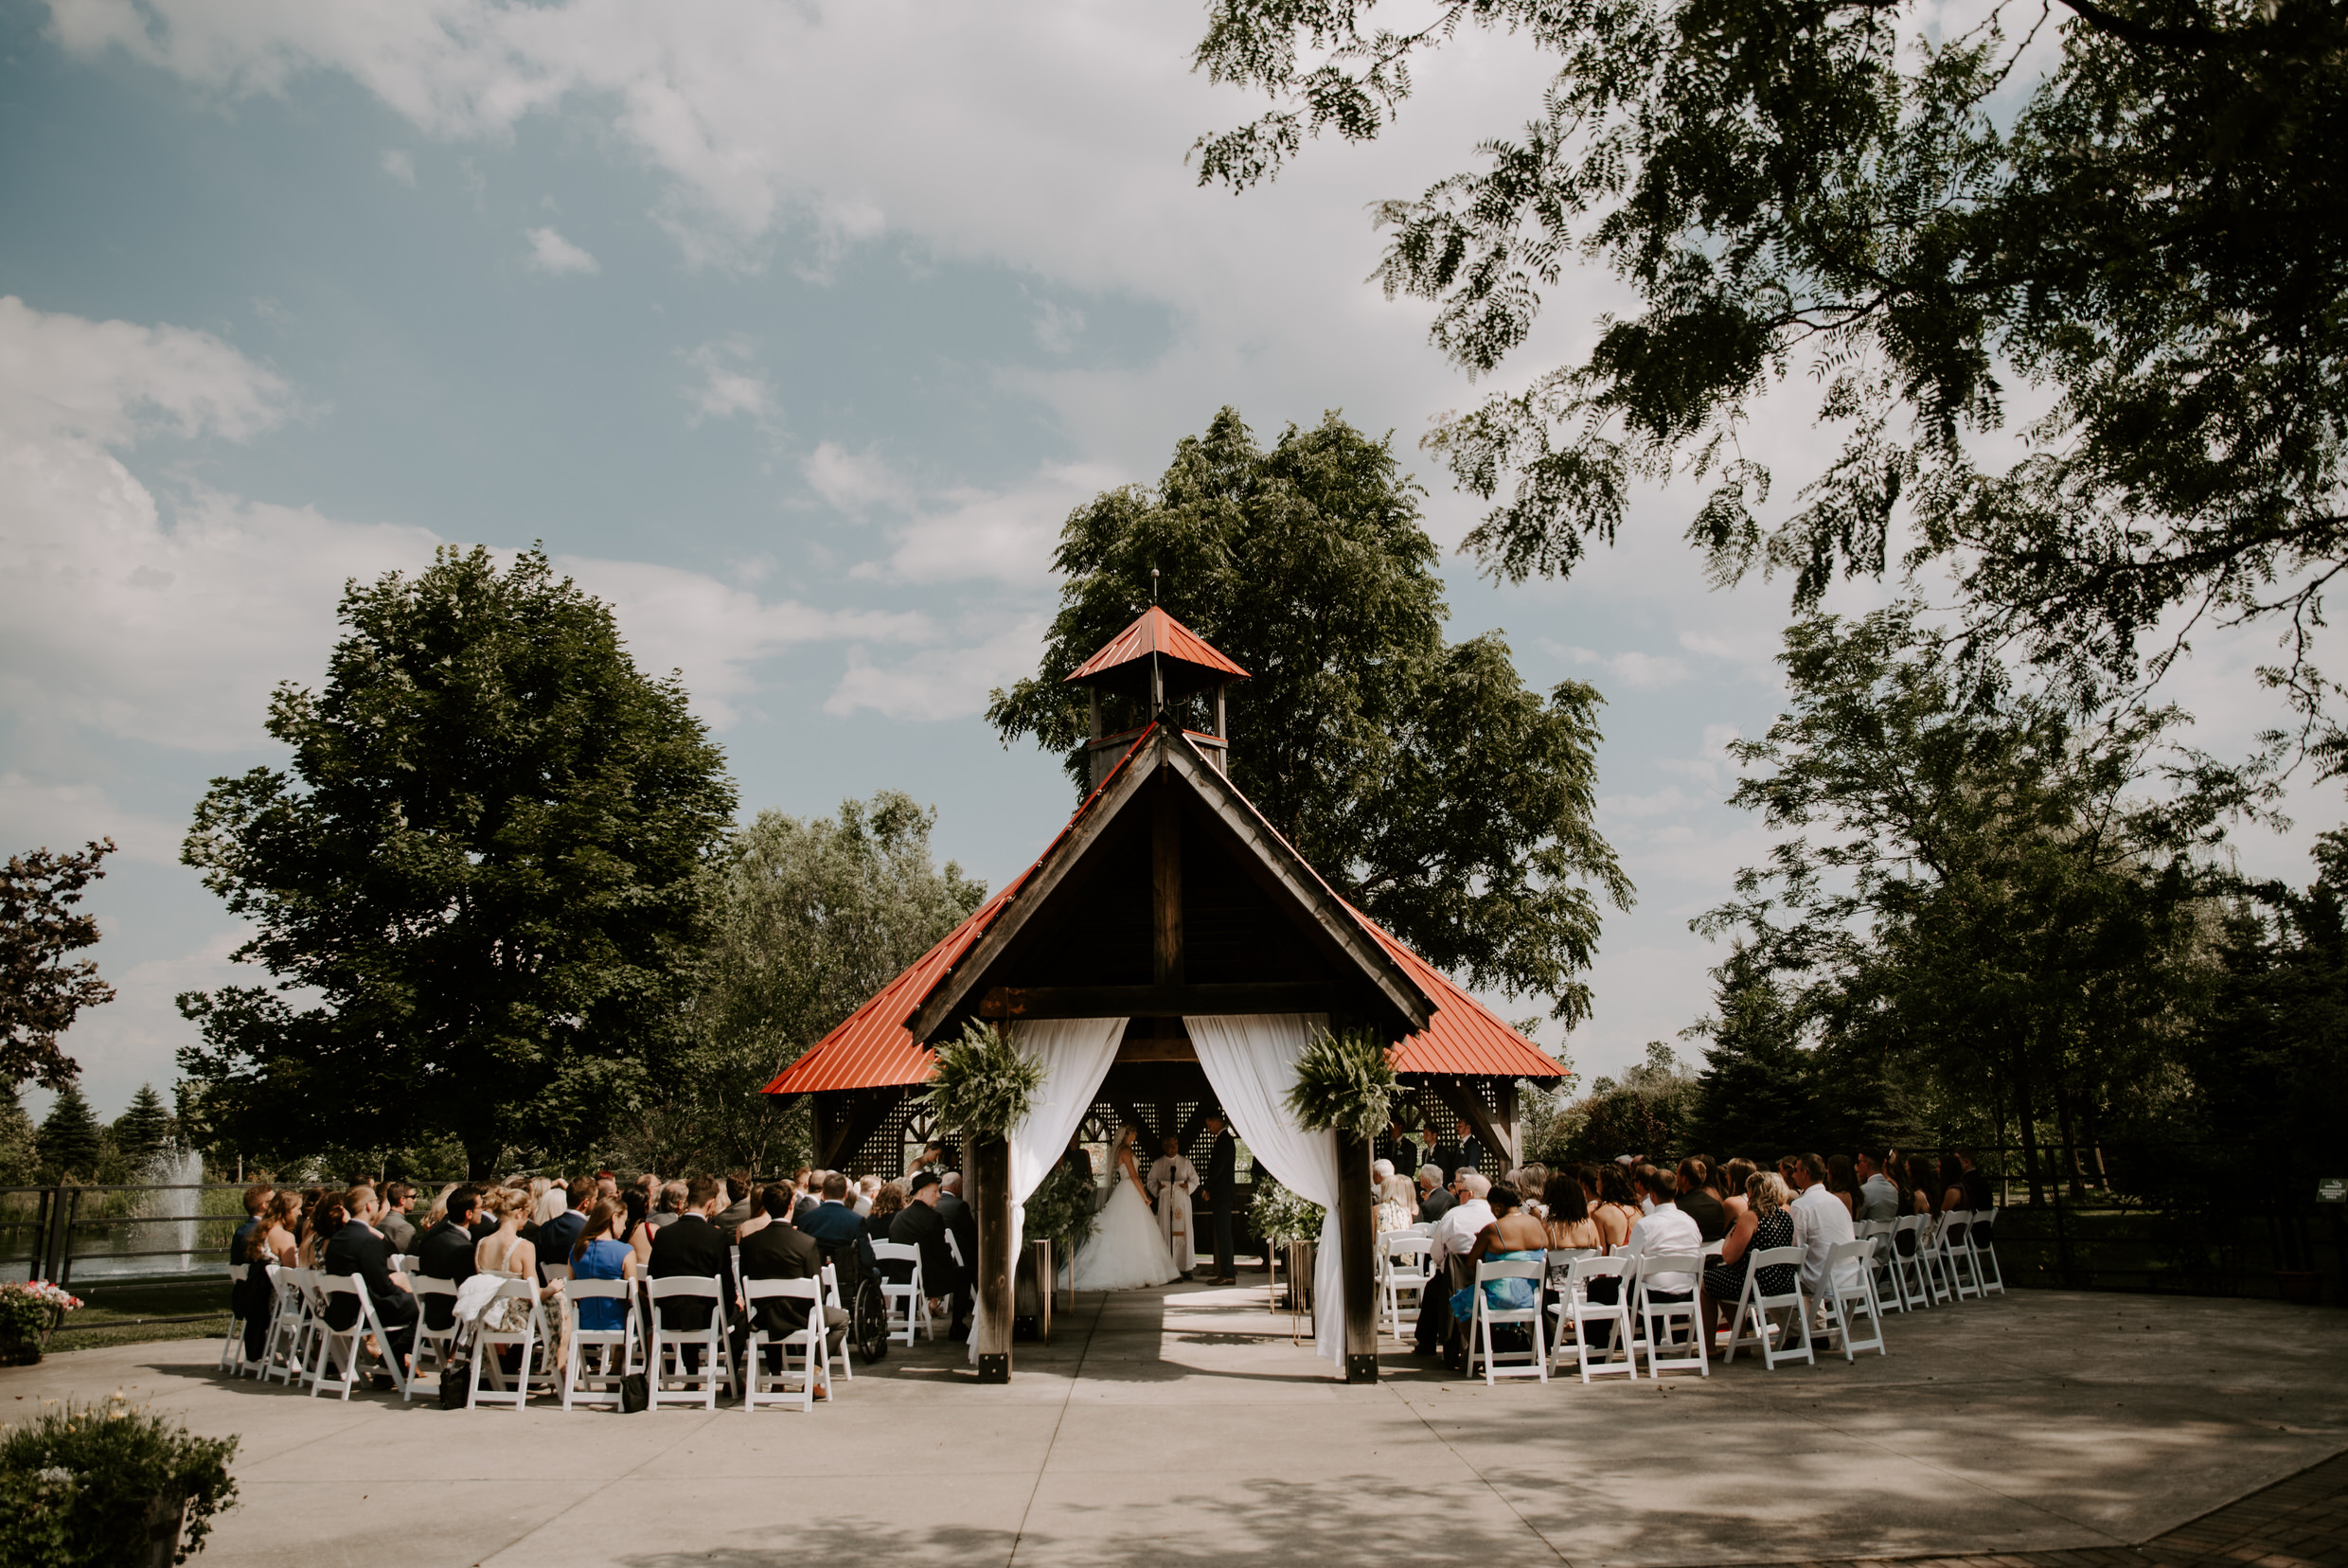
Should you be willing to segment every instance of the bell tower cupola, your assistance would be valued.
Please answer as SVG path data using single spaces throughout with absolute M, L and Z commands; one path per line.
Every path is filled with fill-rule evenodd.
M 1209 732 L 1186 728 L 1185 732 L 1220 772 L 1228 774 L 1227 686 L 1250 674 L 1155 604 L 1066 678 L 1088 688 L 1090 716 L 1087 745 L 1092 787 L 1096 788 L 1147 723 L 1165 718 L 1169 722 L 1185 699 L 1210 692 Z M 1115 734 L 1104 733 L 1103 695 L 1125 698 L 1141 717 L 1139 722 Z

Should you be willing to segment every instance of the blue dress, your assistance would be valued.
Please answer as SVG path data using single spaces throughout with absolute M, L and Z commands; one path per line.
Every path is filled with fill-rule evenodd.
M 573 1264 L 574 1279 L 622 1279 L 624 1261 L 633 1256 L 633 1249 L 626 1243 L 607 1237 L 590 1243 Z M 627 1302 L 614 1299 L 594 1299 L 578 1302 L 579 1325 L 582 1329 L 594 1331 L 617 1330 L 626 1326 Z
M 1520 1310 L 1535 1306 L 1540 1283 L 1539 1279 L 1511 1277 L 1485 1281 L 1486 1305 L 1494 1310 Z M 1465 1324 L 1471 1314 L 1473 1285 L 1453 1293 L 1452 1310 L 1454 1318 Z M 1547 1256 L 1544 1250 L 1496 1253 L 1485 1256 L 1487 1261 L 1541 1261 Z

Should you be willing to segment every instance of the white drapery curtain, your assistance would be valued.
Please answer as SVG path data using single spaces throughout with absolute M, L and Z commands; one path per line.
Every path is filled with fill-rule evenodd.
M 1208 1080 L 1231 1124 L 1255 1158 L 1291 1190 L 1326 1210 L 1314 1274 L 1316 1354 L 1343 1364 L 1343 1270 L 1337 1208 L 1341 1188 L 1335 1138 L 1328 1132 L 1308 1132 L 1297 1126 L 1285 1102 L 1296 1078 L 1297 1063 L 1307 1042 L 1327 1025 L 1323 1014 L 1272 1014 L 1185 1018 L 1185 1025 Z
M 1119 1017 L 1030 1021 L 1017 1025 L 1015 1037 L 1020 1049 L 1041 1063 L 1045 1074 L 1028 1115 L 1008 1137 L 1011 1195 L 1011 1251 L 1014 1274 L 1023 1247 L 1023 1204 L 1058 1163 L 1113 1061 L 1128 1021 Z M 984 1303 L 974 1304 L 969 1357 L 974 1363 L 980 1339 L 975 1326 Z M 1048 1290 L 1052 1282 L 1042 1279 L 1039 1288 Z

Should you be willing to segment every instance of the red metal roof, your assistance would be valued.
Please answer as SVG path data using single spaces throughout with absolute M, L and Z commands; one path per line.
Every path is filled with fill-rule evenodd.
M 765 1087 L 765 1094 L 784 1095 L 917 1084 L 929 1078 L 932 1055 L 903 1025 L 934 987 L 976 941 L 1033 870 L 1032 865 Z M 1559 1064 L 1370 919 L 1345 903 L 1346 912 L 1401 965 L 1437 1007 L 1427 1027 L 1409 1036 L 1394 1051 L 1397 1072 L 1554 1078 L 1563 1075 Z M 1147 736 L 1146 729 L 1035 864 L 1040 865 L 1092 808 Z
M 1154 605 L 1066 678 L 1076 682 L 1155 653 L 1225 673 L 1237 680 L 1249 677 L 1247 672 L 1162 609 Z

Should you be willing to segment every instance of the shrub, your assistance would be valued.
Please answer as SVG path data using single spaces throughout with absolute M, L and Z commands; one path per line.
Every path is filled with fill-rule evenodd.
M 972 1020 L 961 1038 L 938 1045 L 927 1100 L 941 1128 L 959 1130 L 977 1139 L 999 1138 L 1027 1116 L 1045 1075 L 1042 1063 L 1020 1049 L 1011 1031 Z
M 1024 1204 L 1025 1233 L 1029 1238 L 1047 1238 L 1053 1239 L 1056 1256 L 1066 1259 L 1091 1237 L 1097 1225 L 1094 1186 L 1082 1169 L 1063 1162 L 1041 1183 Z
M 1326 1210 L 1291 1192 L 1261 1173 L 1249 1215 L 1250 1228 L 1269 1244 L 1317 1240 L 1321 1234 Z
M 181 1423 L 131 1404 L 118 1392 L 100 1404 L 68 1403 L 0 1431 L 0 1568 L 107 1568 L 148 1560 L 151 1510 L 160 1500 L 168 1509 L 184 1497 L 187 1507 L 178 1563 L 200 1552 L 213 1516 L 234 1503 L 237 1487 L 227 1469 L 238 1439 L 192 1436 Z

